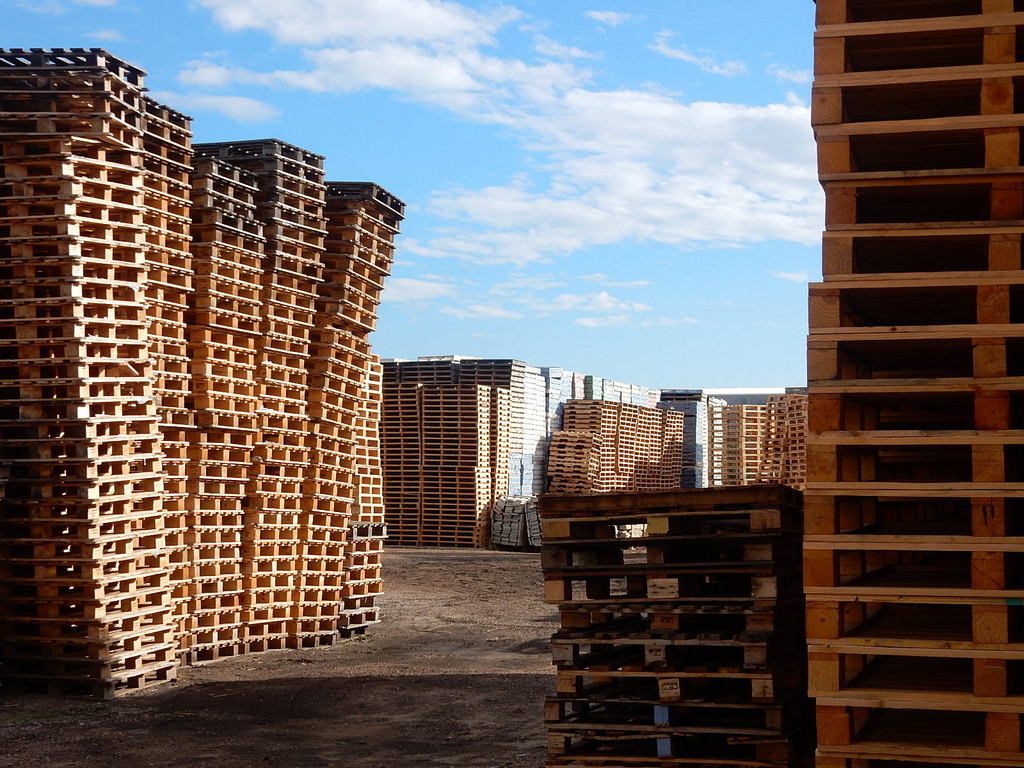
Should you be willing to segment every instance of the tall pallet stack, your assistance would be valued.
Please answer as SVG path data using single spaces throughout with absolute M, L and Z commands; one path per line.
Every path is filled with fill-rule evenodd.
M 323 158 L 283 142 L 272 140 L 195 145 L 198 158 L 212 158 L 251 172 L 256 188 L 256 217 L 264 223 L 265 242 L 262 262 L 260 320 L 255 359 L 259 398 L 251 469 L 247 483 L 247 526 L 244 556 L 247 600 L 244 644 L 250 650 L 281 648 L 298 639 L 316 641 L 321 622 L 305 617 L 310 597 L 305 565 L 317 542 L 315 485 L 320 471 L 311 415 L 310 367 L 317 296 L 322 277 L 325 234 Z
M 0 51 L 0 134 L 3 181 L 0 202 L 0 381 L 0 461 L 11 471 L 0 516 L 0 669 L 4 681 L 55 692 L 107 694 L 173 677 L 176 662 L 169 559 L 162 498 L 165 479 L 161 428 L 168 367 L 153 355 L 147 339 L 163 318 L 149 281 L 151 244 L 165 235 L 177 245 L 180 233 L 161 232 L 152 158 L 148 157 L 142 72 L 102 51 Z M 168 193 L 168 216 L 178 214 L 178 200 Z
M 711 409 L 726 403 L 722 400 L 712 396 L 701 390 L 661 390 L 657 407 L 682 412 L 686 418 L 684 423 L 682 488 L 699 488 L 708 487 L 711 483 L 710 469 L 712 436 Z
M 186 556 L 175 599 L 181 651 L 187 659 L 200 660 L 229 656 L 246 649 L 254 606 L 246 581 L 253 554 L 249 545 L 249 531 L 261 521 L 249 498 L 254 445 L 260 433 L 258 410 L 262 405 L 257 363 L 263 302 L 261 285 L 265 239 L 256 208 L 257 189 L 255 176 L 237 166 L 213 157 L 197 160 L 191 176 L 193 227 L 192 255 L 195 274 L 195 297 L 188 324 L 196 429 L 191 445 L 188 517 L 183 528 L 188 540 L 181 547 Z
M 710 448 L 710 485 L 715 486 L 730 486 L 751 484 L 757 481 L 766 426 L 766 406 L 757 404 L 735 404 L 723 403 L 711 407 L 709 412 L 710 430 L 712 437 Z
M 818 0 L 813 111 L 826 209 L 822 283 L 811 285 L 806 570 L 811 693 L 818 701 L 818 768 L 1017 766 L 1023 765 L 1021 667 L 1023 660 L 1021 559 L 1022 438 L 1021 237 L 1024 227 L 1021 175 L 1021 149 L 1024 4 L 1017 0 Z
M 378 304 L 394 258 L 395 241 L 405 204 L 375 184 L 328 182 L 325 212 L 327 227 L 324 280 L 320 290 L 314 334 L 312 391 L 318 462 L 330 473 L 316 488 L 321 514 L 316 530 L 323 532 L 325 550 L 319 558 L 307 558 L 324 572 L 324 589 L 336 581 L 339 563 L 344 571 L 336 591 L 322 592 L 317 602 L 331 604 L 341 595 L 340 625 L 350 631 L 363 628 L 378 621 L 376 598 L 382 592 L 381 559 L 386 533 L 379 440 L 381 369 L 379 360 L 370 350 L 369 335 L 376 328 Z
M 545 496 L 539 501 L 543 532 L 542 560 L 546 600 L 558 607 L 561 625 L 551 641 L 557 688 L 544 704 L 549 737 L 547 768 L 702 766 L 761 768 L 806 766 L 813 749 L 811 708 L 806 695 L 800 560 L 800 500 L 797 492 L 781 487 L 758 487 L 586 496 Z M 618 538 L 621 528 L 640 528 L 646 532 L 638 538 Z
M 759 483 L 788 485 L 802 491 L 806 482 L 806 452 L 807 396 L 800 394 L 770 395 L 766 404 L 764 425 L 757 477 Z
M 215 658 L 268 648 L 325 643 L 375 622 L 384 527 L 378 438 L 380 364 L 368 347 L 384 276 L 389 272 L 402 204 L 372 183 L 324 183 L 321 157 L 277 140 L 200 145 L 194 160 L 189 118 L 143 96 L 143 72 L 98 49 L 0 51 L 0 330 L 0 470 L 7 482 L 0 507 L 0 680 L 44 690 L 104 695 L 172 678 L 177 661 Z
M 187 311 L 194 303 L 193 267 L 190 246 L 190 173 L 192 164 L 190 119 L 146 97 L 140 105 L 143 131 L 143 220 L 145 227 L 147 274 L 145 289 L 148 319 L 147 344 L 152 364 L 156 408 L 161 436 L 163 517 L 172 569 L 174 617 L 180 647 L 183 627 L 183 593 L 190 593 L 198 542 L 194 536 L 196 522 L 189 493 L 189 446 L 196 438 L 192 398 L 193 385 L 188 346 Z
M 573 400 L 566 403 L 563 422 L 565 429 L 554 433 L 548 461 L 549 486 L 553 489 L 567 489 L 579 486 L 581 479 L 593 474 L 592 463 L 596 453 L 598 471 L 588 492 L 606 492 L 620 490 L 656 490 L 679 488 L 681 480 L 685 418 L 682 412 L 600 400 Z M 588 441 L 579 433 L 588 433 L 595 437 L 589 442 L 592 448 L 585 456 L 568 448 L 574 444 L 586 449 Z
M 506 493 L 497 490 L 507 486 L 510 396 L 504 388 L 463 384 L 437 385 L 406 383 L 386 387 L 383 407 L 382 436 L 384 447 L 385 503 L 390 541 L 400 544 L 435 546 L 482 547 L 488 544 L 488 518 L 494 501 Z

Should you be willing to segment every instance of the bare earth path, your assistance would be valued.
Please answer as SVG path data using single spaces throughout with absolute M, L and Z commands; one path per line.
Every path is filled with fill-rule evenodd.
M 557 626 L 557 611 L 543 603 L 539 554 L 471 550 L 390 548 L 385 553 L 385 594 L 380 601 L 384 620 L 362 636 L 331 647 L 256 654 L 181 669 L 177 682 L 104 703 L 0 693 L 0 768 L 281 767 L 294 768 L 539 768 L 544 761 L 543 697 L 555 690 L 548 641 Z

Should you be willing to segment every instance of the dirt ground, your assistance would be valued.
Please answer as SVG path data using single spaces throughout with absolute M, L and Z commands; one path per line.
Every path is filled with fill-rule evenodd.
M 543 698 L 555 690 L 548 641 L 557 626 L 557 612 L 543 602 L 539 554 L 471 550 L 388 548 L 384 560 L 385 595 L 380 599 L 383 620 L 363 635 L 329 647 L 249 655 L 180 669 L 177 681 L 105 702 L 0 693 L 0 768 L 112 768 L 173 767 L 378 768 L 539 768 L 544 762 Z

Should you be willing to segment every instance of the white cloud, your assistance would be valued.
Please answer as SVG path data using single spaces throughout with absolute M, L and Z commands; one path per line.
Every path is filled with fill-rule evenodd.
M 536 35 L 534 38 L 534 46 L 536 51 L 542 55 L 562 59 L 593 58 L 596 56 L 579 48 L 566 46 L 543 35 Z
M 673 327 L 681 325 L 698 324 L 704 324 L 699 320 L 691 317 L 677 318 L 661 317 L 654 324 L 667 327 Z
M 194 61 L 188 63 L 183 71 L 179 73 L 178 79 L 186 85 L 203 89 L 220 88 L 228 85 L 235 79 L 236 75 L 232 69 L 221 65 L 206 61 Z
M 679 48 L 674 48 L 669 45 L 669 41 L 674 34 L 670 32 L 664 31 L 657 35 L 655 42 L 649 46 L 650 49 L 669 58 L 677 59 L 698 66 L 702 71 L 730 77 L 748 72 L 744 63 L 737 61 L 729 61 L 722 63 L 717 62 L 714 58 L 707 56 L 699 56 L 692 53 L 685 47 Z
M 520 319 L 523 317 L 520 313 L 502 308 L 494 305 L 476 304 L 472 304 L 467 306 L 453 307 L 443 307 L 440 312 L 462 319 Z
M 813 76 L 813 72 L 806 70 L 795 70 L 787 68 L 779 64 L 771 64 L 767 69 L 768 73 L 780 80 L 792 82 L 799 85 L 806 85 L 812 82 Z
M 605 283 L 605 286 L 617 288 L 637 288 L 648 287 L 652 285 L 652 281 L 646 280 L 635 280 L 631 281 L 610 281 Z
M 599 317 L 587 316 L 575 318 L 572 325 L 595 328 L 620 327 L 673 327 L 685 324 L 697 324 L 701 322 L 693 318 L 675 318 L 663 317 L 655 319 L 645 318 L 627 314 L 618 314 Z
M 601 11 L 593 10 L 584 12 L 584 16 L 599 23 L 615 27 L 635 17 L 632 14 L 609 11 Z
M 416 279 L 414 278 L 391 277 L 386 280 L 382 300 L 390 302 L 412 302 L 436 299 L 452 296 L 456 291 L 455 287 L 449 284 Z
M 595 273 L 588 275 L 582 275 L 581 279 L 591 282 L 599 282 L 607 287 L 628 288 L 639 288 L 651 286 L 653 281 L 647 280 L 614 281 L 608 275 L 601 273 Z
M 631 324 L 631 316 L 623 314 L 600 317 L 580 317 L 573 320 L 573 325 L 588 327 L 610 327 L 623 326 Z
M 490 289 L 492 294 L 502 296 L 509 295 L 522 297 L 528 294 L 561 287 L 564 283 L 563 281 L 548 275 L 525 275 L 519 274 L 511 277 L 503 282 L 492 285 Z
M 546 260 L 591 246 L 641 239 L 690 247 L 713 243 L 720 247 L 777 239 L 812 244 L 819 240 L 821 227 L 821 192 L 816 179 L 814 149 L 807 106 L 794 101 L 760 107 L 712 102 L 685 103 L 666 95 L 630 90 L 603 92 L 576 88 L 565 94 L 554 111 L 525 116 L 519 124 L 532 133 L 534 150 L 549 153 L 551 182 L 539 190 L 522 182 L 473 190 L 449 189 L 434 194 L 429 211 L 466 226 L 418 243 L 418 253 L 481 262 L 522 264 Z
M 807 270 L 802 270 L 793 272 L 774 270 L 772 272 L 772 276 L 781 280 L 795 282 L 808 282 L 811 278 L 811 273 Z
M 773 240 L 811 244 L 820 241 L 822 211 L 808 107 L 794 97 L 783 103 L 755 106 L 706 101 L 687 103 L 676 95 L 649 89 L 598 90 L 590 86 L 590 74 L 571 61 L 553 60 L 537 65 L 494 55 L 494 34 L 518 14 L 506 8 L 483 14 L 443 0 L 408 0 L 425 21 L 413 29 L 403 15 L 379 12 L 378 5 L 341 0 L 296 0 L 281 8 L 267 0 L 201 0 L 226 27 L 265 30 L 279 45 L 302 40 L 306 69 L 259 72 L 237 67 L 217 56 L 191 64 L 180 76 L 192 88 L 207 90 L 244 86 L 268 87 L 326 93 L 376 88 L 447 109 L 464 119 L 501 125 L 531 153 L 531 169 L 511 181 L 479 189 L 452 187 L 436 191 L 421 207 L 446 223 L 432 232 L 402 241 L 408 255 L 520 266 L 560 258 L 591 246 L 647 241 L 691 249 L 712 244 L 720 248 Z M 721 65 L 683 53 L 718 71 L 739 72 L 739 63 Z M 302 29 L 296 20 L 316 18 L 320 29 Z M 666 53 L 676 55 L 665 32 L 659 39 Z M 382 0 L 381 7 L 393 9 L 406 0 Z M 634 281 L 608 287 L 642 288 Z M 334 4 L 353 15 L 334 14 Z
M 306 70 L 282 70 L 258 72 L 206 60 L 190 62 L 178 77 L 186 85 L 202 88 L 224 88 L 234 84 L 302 90 L 318 93 L 347 93 L 373 88 L 392 90 L 417 101 L 437 105 L 473 120 L 507 124 L 515 117 L 509 105 L 529 101 L 551 101 L 566 88 L 583 81 L 587 75 L 565 61 L 547 61 L 533 66 L 516 59 L 504 59 L 483 55 L 477 48 L 440 45 L 411 45 L 401 41 L 383 41 L 363 46 L 333 47 L 306 50 L 305 57 L 312 66 Z
M 250 123 L 270 121 L 281 115 L 280 111 L 270 105 L 252 98 L 239 96 L 203 94 L 182 94 L 160 91 L 150 93 L 153 98 L 186 112 L 193 111 L 205 111 L 216 112 L 237 121 Z
M 488 12 L 479 12 L 447 0 L 304 0 L 283 3 L 276 0 L 196 0 L 199 4 L 211 10 L 216 20 L 230 31 L 257 30 L 271 34 L 279 43 L 312 46 L 346 43 L 377 43 L 388 41 L 415 43 L 430 41 L 479 45 L 493 43 L 493 34 L 506 24 L 520 17 L 519 10 L 501 5 Z
M 588 293 L 582 294 L 564 293 L 552 298 L 535 303 L 534 308 L 541 311 L 569 311 L 581 309 L 603 312 L 645 312 L 651 310 L 647 304 L 615 298 L 605 291 L 596 293 Z
M 20 0 L 14 4 L 19 8 L 41 14 L 50 14 L 57 15 L 65 13 L 67 9 L 59 0 Z
M 14 5 L 19 8 L 41 14 L 61 15 L 67 12 L 68 8 L 62 0 L 15 0 Z M 115 7 L 119 0 L 71 0 L 72 4 L 94 7 Z
M 86 33 L 84 37 L 106 41 L 119 41 L 124 39 L 122 34 L 119 30 L 108 29 L 106 30 L 99 30 L 90 33 Z

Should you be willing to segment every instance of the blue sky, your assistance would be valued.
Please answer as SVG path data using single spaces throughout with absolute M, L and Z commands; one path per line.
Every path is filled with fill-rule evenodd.
M 384 357 L 454 354 L 521 359 L 654 387 L 798 386 L 805 383 L 806 283 L 818 279 L 823 212 L 808 114 L 814 7 L 812 0 L 587 0 L 521 0 L 502 3 L 446 0 L 0 0 L 5 47 L 103 47 L 147 71 L 153 97 L 192 116 L 196 142 L 276 137 L 325 155 L 328 180 L 375 181 L 408 204 L 373 346 Z

